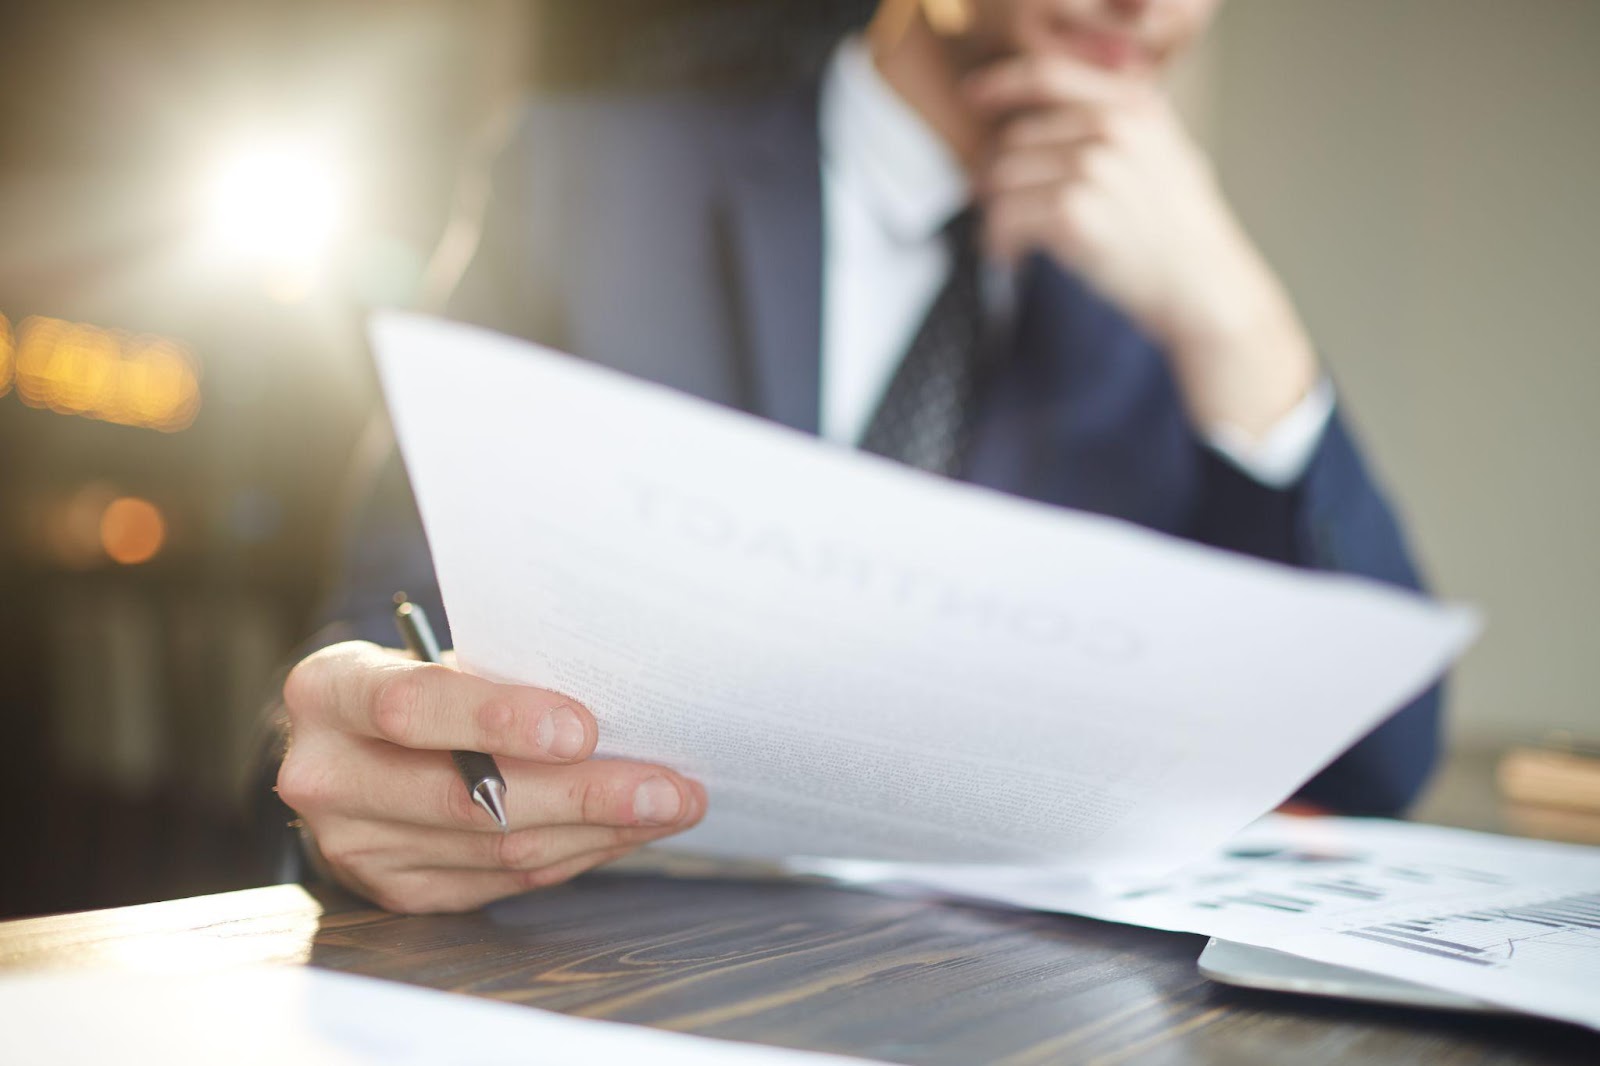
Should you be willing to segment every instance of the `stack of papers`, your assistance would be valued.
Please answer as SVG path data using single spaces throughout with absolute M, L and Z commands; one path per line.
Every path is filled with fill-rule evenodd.
M 1088 882 L 1074 870 L 806 861 L 793 868 L 857 884 L 916 890 L 1170 930 L 1203 934 L 1432 986 L 1515 1009 L 1600 1028 L 1600 849 L 1380 820 L 1271 816 L 1251 827 L 1210 858 L 1161 879 Z
M 703 781 L 711 799 L 705 822 L 676 842 L 703 853 L 768 859 L 800 854 L 921 861 L 1051 863 L 1095 872 L 1167 869 L 1208 852 L 1287 797 L 1320 768 L 1437 678 L 1477 631 L 1471 613 L 1366 580 L 1298 571 L 1194 545 L 1118 521 L 1045 506 L 940 479 L 506 337 L 422 317 L 392 314 L 375 319 L 373 342 L 387 401 L 429 538 L 460 664 L 479 676 L 555 689 L 585 702 L 600 722 L 601 755 L 660 761 Z

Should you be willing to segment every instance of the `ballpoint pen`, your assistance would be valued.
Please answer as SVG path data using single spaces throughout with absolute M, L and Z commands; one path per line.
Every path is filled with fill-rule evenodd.
M 450 754 L 459 775 L 474 801 L 492 817 L 503 832 L 509 830 L 505 810 L 506 784 L 492 756 L 481 752 L 454 749 Z M 401 636 L 409 651 L 420 660 L 431 663 L 441 663 L 440 647 L 422 608 L 406 599 L 403 592 L 396 596 L 395 622 Z

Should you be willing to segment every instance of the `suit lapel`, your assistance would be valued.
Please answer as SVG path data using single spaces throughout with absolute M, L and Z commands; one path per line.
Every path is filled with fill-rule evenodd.
M 736 301 L 747 355 L 753 404 L 757 412 L 791 427 L 815 433 L 819 425 L 821 361 L 823 218 L 816 84 L 809 84 L 803 91 L 788 92 L 763 109 L 730 148 L 728 218 Z

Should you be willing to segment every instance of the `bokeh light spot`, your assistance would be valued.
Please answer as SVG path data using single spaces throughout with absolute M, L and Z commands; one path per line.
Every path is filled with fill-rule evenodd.
M 136 565 L 149 561 L 159 553 L 166 540 L 166 524 L 160 510 L 149 501 L 135 497 L 120 497 L 109 504 L 101 516 L 99 532 L 102 548 L 113 561 L 125 565 Z
M 192 423 L 201 404 L 198 363 L 185 347 L 172 340 L 150 335 L 132 336 L 126 333 L 52 318 L 31 316 L 22 322 L 14 362 L 14 378 L 18 394 L 23 403 L 67 415 L 75 415 L 166 432 L 181 431 Z

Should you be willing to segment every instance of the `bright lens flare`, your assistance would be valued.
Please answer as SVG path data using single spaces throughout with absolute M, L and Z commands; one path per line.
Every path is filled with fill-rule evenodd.
M 305 145 L 264 143 L 246 146 L 225 157 L 211 175 L 203 193 L 207 229 L 228 253 L 276 266 L 302 266 L 315 264 L 329 249 L 342 226 L 346 195 L 337 165 L 325 155 Z

